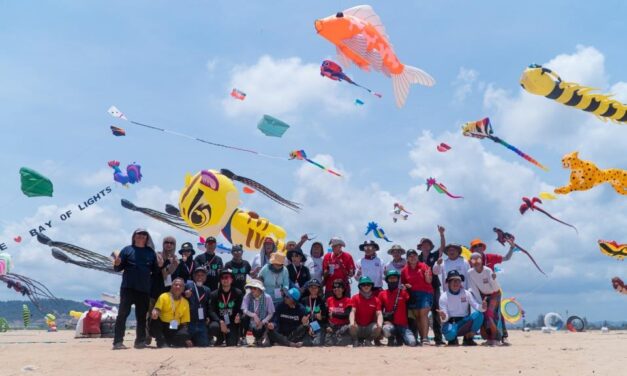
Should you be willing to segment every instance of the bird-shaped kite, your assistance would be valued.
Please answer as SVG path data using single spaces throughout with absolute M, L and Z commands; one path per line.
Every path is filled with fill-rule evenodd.
M 619 293 L 623 294 L 627 294 L 627 287 L 622 280 L 618 277 L 613 277 L 611 281 L 612 281 L 613 288 Z
M 413 213 L 406 210 L 403 205 L 397 202 L 398 203 L 394 203 L 394 209 L 392 213 L 391 213 L 393 220 L 395 224 L 399 219 L 406 220 L 408 219 L 408 215 Z
M 335 81 L 344 81 L 351 84 L 361 88 L 376 96 L 380 98 L 382 97 L 382 95 L 373 91 L 370 89 L 360 85 L 355 82 L 344 73 L 340 65 L 330 60 L 324 60 L 321 65 L 320 70 L 320 75 L 328 78 Z M 359 104 L 363 105 L 363 101 Z
M 339 177 L 343 176 L 337 172 L 330 169 L 308 158 L 306 152 L 303 150 L 295 150 L 290 153 L 290 160 L 294 159 L 307 161 L 308 162 L 330 173 Z
M 141 170 L 141 166 L 135 163 L 129 164 L 126 169 L 128 174 L 124 175 L 120 168 L 120 161 L 113 160 L 108 162 L 108 166 L 114 170 L 114 181 L 126 186 L 129 184 L 134 184 L 140 182 L 142 177 Z
M 556 218 L 535 204 L 542 204 L 542 202 L 539 198 L 535 197 L 530 199 L 527 197 L 522 198 L 523 203 L 519 209 L 521 215 L 524 215 L 527 210 L 538 211 L 544 214 L 555 221 L 570 227 L 574 229 L 578 234 L 578 231 L 576 227 L 572 225 L 562 221 Z
M 365 235 L 368 235 L 371 231 L 375 237 L 379 239 L 383 239 L 387 241 L 388 242 L 393 242 L 387 238 L 383 229 L 379 227 L 377 223 L 373 222 L 369 222 L 367 228 Z
M 336 46 L 340 63 L 347 68 L 351 62 L 358 66 L 361 70 L 369 71 L 371 68 L 384 74 L 392 79 L 397 108 L 403 107 L 409 92 L 410 84 L 420 84 L 426 86 L 433 86 L 436 82 L 429 74 L 417 68 L 402 64 L 395 54 L 384 27 L 379 17 L 369 5 L 360 5 L 315 21 L 315 28 L 318 34 Z
M 438 183 L 434 178 L 429 178 L 426 180 L 427 188 L 427 192 L 433 186 L 436 191 L 441 194 L 445 194 L 450 197 L 456 199 L 463 198 L 463 196 L 457 196 L 450 193 L 447 189 L 442 183 Z
M 529 252 L 524 249 L 515 243 L 515 239 L 514 235 L 513 235 L 495 227 L 493 230 L 497 235 L 497 240 L 501 245 L 505 245 L 505 243 L 510 243 L 514 245 L 515 249 L 520 251 L 526 254 L 530 259 L 536 267 L 542 274 L 546 275 L 536 262 Z
M 526 160 L 545 171 L 548 171 L 548 168 L 541 164 L 533 158 L 512 145 L 503 140 L 498 137 L 493 135 L 493 130 L 489 119 L 487 117 L 478 121 L 467 122 L 462 126 L 463 136 L 472 137 L 480 139 L 484 139 L 486 138 L 502 145 L 511 150 Z
M 609 241 L 599 240 L 598 242 L 601 252 L 606 255 L 612 257 L 622 260 L 623 258 L 627 257 L 627 244 L 619 244 L 615 241 Z

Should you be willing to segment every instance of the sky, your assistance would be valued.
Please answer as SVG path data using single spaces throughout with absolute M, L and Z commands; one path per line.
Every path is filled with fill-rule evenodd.
M 531 63 L 547 65 L 567 80 L 608 92 L 627 102 L 626 50 L 618 47 L 616 36 L 624 34 L 625 3 L 615 0 L 601 8 L 565 1 L 528 1 L 523 3 L 431 1 L 369 2 L 383 22 L 399 60 L 430 73 L 437 82 L 432 89 L 413 85 L 404 109 L 395 107 L 390 78 L 349 67 L 345 72 L 357 82 L 383 94 L 381 100 L 354 86 L 329 80 L 318 75 L 322 59 L 335 59 L 335 47 L 315 33 L 313 21 L 360 4 L 346 1 L 187 1 L 42 1 L 36 3 L 0 0 L 0 94 L 2 145 L 0 196 L 0 239 L 14 259 L 14 271 L 42 281 L 59 297 L 82 300 L 119 289 L 119 277 L 58 262 L 28 232 L 43 225 L 46 236 L 106 254 L 126 246 L 135 227 L 147 227 L 158 242 L 171 233 L 180 243 L 196 238 L 120 206 L 120 198 L 161 211 L 166 203 L 176 204 L 186 173 L 225 168 L 261 182 L 304 207 L 296 214 L 257 194 L 241 196 L 242 208 L 255 211 L 286 229 L 291 240 L 312 232 L 325 244 L 331 236 L 342 236 L 356 259 L 368 221 L 380 223 L 392 241 L 410 249 L 424 236 L 437 240 L 437 224 L 445 226 L 447 241 L 465 244 L 478 237 L 488 243 L 488 251 L 503 254 L 508 250 L 495 241 L 494 226 L 515 234 L 518 243 L 530 251 L 549 276 L 542 276 L 525 256 L 517 252 L 498 275 L 505 296 L 518 298 L 532 321 L 540 313 L 565 311 L 595 320 L 624 320 L 627 301 L 611 289 L 612 276 L 627 278 L 625 263 L 600 254 L 598 239 L 627 243 L 627 202 L 607 185 L 544 202 L 542 208 L 577 227 L 578 233 L 535 212 L 519 215 L 520 199 L 567 184 L 569 172 L 561 167 L 561 156 L 574 151 L 603 168 L 627 168 L 626 128 L 522 91 L 519 85 L 520 74 Z M 461 136 L 460 125 L 489 116 L 496 134 L 548 166 L 551 171 L 543 172 L 500 145 Z M 214 141 L 286 158 L 273 159 L 211 146 L 117 121 L 106 112 L 114 104 L 131 119 Z M 19 190 L 19 167 L 31 167 L 54 181 L 54 197 L 27 198 Z M 114 184 L 107 160 L 142 164 L 143 181 L 128 188 Z M 255 126 L 263 113 L 274 116 L 292 125 L 282 138 L 265 137 Z M 344 174 L 341 179 L 300 161 L 287 161 L 290 150 L 303 149 L 315 160 Z M 425 178 L 434 177 L 464 199 L 454 200 L 426 189 Z M 401 202 L 413 213 L 407 221 L 393 223 L 390 214 L 394 202 Z M 109 185 L 113 191 L 81 212 L 77 206 Z M 110 135 L 110 124 L 126 128 L 127 136 L 119 139 Z M 245 101 L 236 101 L 228 95 L 234 86 L 248 94 Z M 19 298 L 14 292 L 0 288 L 0 300 Z M 435 151 L 441 141 L 453 146 L 447 154 Z M 379 241 L 385 261 L 390 243 Z M 60 215 L 70 210 L 70 218 L 62 222 Z M 357 97 L 366 103 L 362 106 L 352 104 Z

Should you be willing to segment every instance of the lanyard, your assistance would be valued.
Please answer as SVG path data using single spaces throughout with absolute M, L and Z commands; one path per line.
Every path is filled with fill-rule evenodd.
M 212 263 L 216 256 L 215 252 L 213 256 L 211 259 L 212 260 L 210 260 L 205 264 L 208 265 L 210 267 Z
M 172 294 L 173 293 L 169 293 L 171 304 L 172 314 L 172 318 L 175 319 L 176 315 L 176 306 L 174 298 Z
M 296 266 L 292 265 L 294 269 L 295 272 L 297 273 L 295 278 L 295 282 L 298 282 L 300 274 L 301 274 L 302 268 L 302 264 L 299 269 L 296 269 Z
M 205 295 L 204 291 L 202 296 L 200 296 L 196 285 L 194 282 L 195 295 L 196 294 L 199 303 L 200 305 L 201 301 L 205 296 Z
M 221 298 L 226 308 L 228 307 L 228 303 L 230 300 L 231 295 L 231 291 L 230 290 L 228 296 L 225 300 L 224 296 L 224 292 L 221 293 Z
M 187 267 L 187 266 L 184 262 L 183 264 L 187 270 L 189 275 L 191 275 L 192 271 L 194 268 L 194 261 L 191 262 L 191 267 Z
M 310 295 L 309 300 L 310 304 L 310 315 L 313 319 L 314 315 L 314 313 L 316 306 L 316 299 L 314 298 L 312 304 L 312 298 Z

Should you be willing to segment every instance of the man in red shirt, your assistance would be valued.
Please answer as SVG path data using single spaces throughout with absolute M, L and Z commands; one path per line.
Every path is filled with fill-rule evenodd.
M 355 270 L 355 265 L 352 257 L 349 253 L 342 251 L 345 244 L 342 239 L 336 237 L 331 239 L 329 243 L 332 248 L 332 253 L 325 254 L 323 261 L 323 278 L 325 282 L 325 297 L 327 298 L 333 295 L 333 281 L 337 279 L 344 280 L 346 289 L 345 295 L 350 296 L 350 290 L 349 279 L 354 276 Z
M 408 346 L 416 346 L 416 338 L 408 327 L 407 307 L 407 303 L 409 296 L 404 286 L 400 284 L 400 274 L 397 270 L 391 269 L 386 274 L 385 279 L 388 289 L 381 292 L 378 296 L 382 305 L 384 322 L 383 327 L 383 334 L 388 340 L 388 346 L 400 346 L 404 343 Z
M 478 238 L 475 239 L 470 242 L 470 249 L 471 253 L 477 252 L 482 256 L 483 265 L 495 272 L 494 267 L 498 264 L 510 260 L 512 256 L 515 249 L 514 242 L 510 243 L 510 248 L 506 255 L 502 256 L 498 254 L 486 253 L 485 252 L 487 248 L 486 244 Z M 501 319 L 503 331 L 502 339 L 501 340 L 501 344 L 505 346 L 509 346 L 510 344 L 507 339 L 508 338 L 508 334 L 504 319 L 504 318 L 501 314 Z
M 350 333 L 353 340 L 353 347 L 358 347 L 362 345 L 371 346 L 373 340 L 380 339 L 383 322 L 382 308 L 380 301 L 373 293 L 374 282 L 368 277 L 362 277 L 359 282 L 358 286 L 359 292 L 351 298 L 352 309 L 349 316 Z

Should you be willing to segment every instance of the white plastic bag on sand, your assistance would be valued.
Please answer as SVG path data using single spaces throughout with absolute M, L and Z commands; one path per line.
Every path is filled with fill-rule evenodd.
M 75 332 L 75 338 L 83 338 L 86 336 L 82 334 L 83 332 L 83 321 L 86 316 L 88 311 L 85 311 L 80 317 L 76 325 Z

